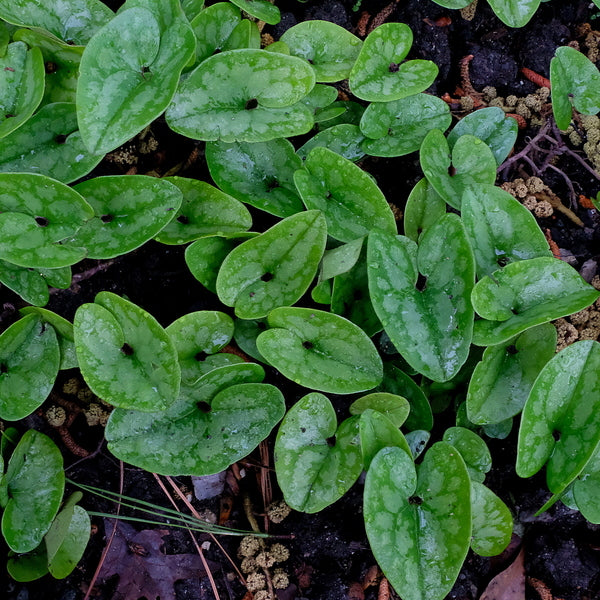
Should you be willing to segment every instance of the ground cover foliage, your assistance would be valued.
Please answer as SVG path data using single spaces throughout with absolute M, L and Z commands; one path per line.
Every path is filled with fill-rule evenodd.
M 598 112 L 600 91 L 593 3 L 557 7 L 552 1 L 274 4 L 264 1 L 128 0 L 121 7 L 90 0 L 47 4 L 1 2 L 0 277 L 6 295 L 0 336 L 1 500 L 9 593 L 39 594 L 45 583 L 75 597 L 359 598 L 398 595 L 404 599 L 559 593 L 568 598 L 593 598 L 600 583 L 594 574 L 594 541 L 578 552 L 571 580 L 523 558 L 537 523 L 562 519 L 589 533 L 599 522 Z M 209 534 L 204 520 L 153 513 L 139 528 L 97 519 L 112 511 L 130 519 L 157 503 L 148 485 L 200 487 L 219 473 L 228 480 L 214 533 L 242 536 L 241 528 L 300 536 L 316 522 L 340 544 L 343 513 L 363 517 L 358 553 L 243 537 L 240 568 L 146 527 L 179 519 L 179 526 Z M 537 73 L 501 53 L 511 41 Z M 145 483 L 136 500 L 122 495 L 135 480 Z M 314 548 L 337 558 L 335 577 Z M 282 497 L 295 514 L 279 526 Z M 529 39 L 545 38 L 534 61 Z M 453 42 L 466 32 L 469 55 Z

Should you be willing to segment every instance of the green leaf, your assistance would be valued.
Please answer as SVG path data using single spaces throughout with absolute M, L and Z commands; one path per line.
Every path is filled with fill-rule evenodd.
M 425 138 L 421 146 L 420 157 L 421 166 L 426 178 L 440 196 L 455 209 L 460 209 L 462 195 L 468 187 L 476 187 L 481 184 L 495 184 L 497 163 L 492 150 L 480 139 L 471 135 L 463 135 L 456 141 L 451 152 L 447 141 L 442 132 L 438 130 L 431 130 Z
M 357 415 L 361 414 L 368 409 L 371 409 L 379 412 L 386 416 L 389 421 L 397 428 L 401 427 L 408 417 L 410 410 L 410 405 L 404 397 L 395 394 L 384 392 L 374 392 L 361 397 L 356 400 L 350 405 L 349 410 L 352 415 Z
M 364 466 L 367 471 L 373 459 L 380 450 L 387 447 L 398 447 L 404 450 L 408 454 L 412 454 L 407 441 L 398 428 L 385 414 L 376 410 L 368 408 L 361 413 L 359 423 L 360 442 Z
M 386 364 L 384 370 L 384 379 L 378 389 L 382 391 L 405 397 L 409 403 L 410 407 L 410 412 L 405 423 L 405 427 L 409 430 L 423 430 L 430 431 L 433 426 L 433 417 L 430 405 L 423 391 L 410 376 L 391 364 Z
M 267 0 L 231 0 L 233 4 L 239 7 L 249 15 L 268 24 L 273 25 L 279 23 L 281 17 L 279 8 Z
M 61 40 L 79 45 L 85 45 L 93 34 L 113 17 L 114 13 L 102 2 L 98 0 L 69 0 L 63 1 L 57 0 L 46 2 L 38 0 L 0 0 L 0 18 L 12 24 L 46 30 Z
M 482 360 L 476 366 L 470 381 L 467 394 L 466 405 L 469 420 L 476 424 L 499 424 L 517 414 L 522 410 L 534 382 L 544 365 L 554 356 L 557 337 L 554 325 L 547 323 L 526 330 L 517 337 L 485 349 Z
M 0 188 L 3 192 L 0 198 L 0 259 L 25 267 L 55 268 L 73 264 L 85 257 L 85 250 L 60 244 L 67 237 L 73 235 L 93 214 L 92 207 L 88 205 L 80 194 L 63 184 L 46 176 L 27 173 L 0 173 Z
M 112 412 L 106 427 L 106 436 L 110 451 L 120 459 L 150 471 L 166 475 L 205 475 L 220 472 L 236 461 L 251 453 L 261 441 L 266 438 L 285 412 L 284 398 L 279 390 L 273 386 L 259 383 L 264 377 L 264 370 L 256 364 L 244 363 L 221 367 L 208 372 L 199 381 L 192 396 L 182 396 L 168 411 L 148 413 L 118 409 Z
M 421 430 L 415 430 L 407 433 L 405 437 L 411 451 L 411 454 L 415 460 L 421 455 L 427 444 L 431 436 L 429 431 Z
M 26 172 L 42 174 L 68 184 L 86 175 L 101 161 L 102 157 L 91 154 L 83 144 L 78 128 L 75 103 L 56 103 L 43 106 L 39 111 L 20 127 L 0 140 L 0 172 Z
M 287 44 L 292 54 L 308 61 L 314 70 L 318 82 L 336 82 L 348 78 L 350 71 L 358 56 L 362 43 L 360 39 L 339 25 L 331 22 L 320 20 L 308 20 L 297 24 L 288 29 L 281 37 L 281 41 Z
M 222 50 L 225 51 L 240 49 L 261 49 L 261 34 L 256 23 L 247 19 L 242 19 L 233 30 L 228 38 L 223 45 Z
M 448 104 L 435 96 L 420 93 L 389 102 L 374 102 L 367 107 L 360 122 L 360 130 L 366 137 L 362 144 L 362 149 L 368 154 L 375 156 L 391 157 L 404 155 L 418 150 L 427 134 L 431 129 L 438 129 L 444 131 L 450 126 L 452 119 Z
M 95 299 L 95 303 L 82 304 L 75 313 L 74 326 L 75 345 L 82 375 L 94 393 L 112 405 L 142 411 L 164 410 L 175 401 L 178 395 L 181 374 L 177 358 L 177 352 L 171 338 L 151 315 L 136 305 L 110 292 L 100 292 Z
M 304 163 L 304 167 L 295 173 L 294 180 L 304 203 L 308 209 L 319 209 L 325 214 L 329 235 L 343 242 L 349 242 L 366 235 L 372 229 L 378 229 L 390 233 L 396 233 L 395 218 L 382 192 L 372 178 L 355 164 L 327 148 L 315 147 L 309 154 Z
M 513 520 L 509 509 L 501 499 L 482 483 L 471 481 L 472 516 L 473 520 L 471 546 L 474 552 L 481 556 L 497 556 L 507 547 L 511 540 L 513 529 Z
M 240 11 L 229 2 L 219 2 L 206 8 L 197 14 L 190 23 L 196 37 L 196 50 L 195 63 L 199 63 L 206 59 L 217 51 L 222 50 L 225 43 L 235 28 L 241 20 Z
M 180 0 L 183 11 L 186 16 L 190 21 L 198 15 L 204 8 L 205 0 Z
M 446 8 L 455 9 L 459 9 L 464 8 L 470 4 L 471 4 L 473 0 L 434 0 L 435 3 Z
M 597 447 L 586 465 L 575 481 L 572 489 L 575 502 L 577 508 L 589 523 L 600 524 L 600 447 Z
M 235 319 L 235 325 L 234 338 L 236 343 L 242 351 L 251 357 L 267 365 L 268 361 L 261 355 L 256 346 L 256 339 L 260 333 L 267 328 L 266 320 L 262 319 L 256 320 L 249 320 Z
M 557 354 L 545 365 L 535 382 L 523 410 L 519 435 L 516 471 L 522 477 L 531 477 L 546 463 L 546 477 L 549 489 L 555 494 L 560 494 L 582 471 L 592 456 L 600 438 L 600 382 L 597 376 L 600 369 L 600 344 L 589 339 L 572 344 Z
M 343 157 L 354 162 L 359 160 L 366 154 L 361 148 L 361 142 L 365 139 L 357 125 L 349 124 L 339 124 L 328 128 L 318 133 L 310 139 L 297 150 L 298 156 L 304 161 L 312 149 L 316 147 L 325 147 L 339 154 Z
M 43 58 L 39 48 L 29 48 L 22 42 L 14 42 L 8 45 L 5 55 L 0 57 L 0 138 L 4 137 L 19 127 L 29 119 L 42 100 L 44 92 L 44 67 Z
M 82 56 L 77 94 L 77 115 L 83 141 L 92 153 L 103 154 L 114 149 L 134 136 L 161 114 L 172 100 L 183 68 L 192 56 L 195 48 L 195 39 L 189 24 L 182 11 L 178 0 L 166 0 L 158 4 L 152 0 L 129 0 L 122 8 L 121 12 L 91 38 Z
M 497 186 L 483 185 L 466 189 L 462 197 L 462 219 L 474 253 L 479 278 L 488 275 L 512 262 L 522 260 L 552 255 L 544 235 L 530 211 L 507 192 Z
M 208 235 L 220 235 L 240 232 L 249 229 L 252 224 L 252 217 L 244 205 L 236 199 L 205 182 L 181 177 L 166 177 L 162 179 L 175 185 L 183 195 L 183 200 L 180 207 L 171 218 L 170 222 L 155 236 L 156 241 L 166 244 L 183 244 Z
M 377 314 L 392 342 L 406 361 L 415 369 L 435 381 L 448 381 L 455 376 L 468 357 L 474 318 L 470 297 L 474 281 L 474 259 L 462 224 L 456 215 L 448 214 L 443 216 L 423 234 L 419 245 L 404 236 L 395 237 L 374 231 L 369 237 L 367 254 L 371 300 Z
M 34 550 L 42 541 L 58 511 L 63 494 L 65 480 L 62 455 L 52 440 L 36 430 L 30 429 L 24 434 L 12 455 L 8 464 L 5 479 L 8 489 L 9 500 L 2 516 L 2 532 L 9 547 L 16 553 L 25 553 Z
M 594 115 L 600 111 L 600 73 L 594 63 L 587 58 L 584 54 L 568 46 L 558 47 L 550 64 L 550 78 L 552 85 L 552 104 L 554 116 L 559 129 L 566 130 L 571 122 L 572 106 L 578 111 L 587 115 Z
M 422 234 L 441 217 L 446 213 L 446 203 L 427 180 L 424 178 L 419 180 L 410 193 L 406 203 L 403 222 L 406 236 L 417 243 Z
M 487 472 L 491 469 L 492 461 L 489 449 L 481 437 L 469 429 L 462 427 L 451 427 L 444 432 L 443 441 L 448 443 L 458 450 L 466 464 L 467 470 L 472 481 L 483 483 Z
M 48 287 L 44 278 L 39 271 L 14 265 L 5 261 L 0 261 L 0 282 L 8 288 L 12 290 L 27 302 L 34 305 L 43 306 L 49 301 L 49 294 Z
M 283 492 L 286 501 L 293 509 L 309 513 L 318 512 L 336 501 L 346 493 L 358 478 L 363 468 L 359 438 L 359 418 L 355 417 L 345 420 L 338 426 L 334 408 L 326 397 L 318 393 L 310 393 L 299 400 L 288 412 L 280 425 L 275 444 L 275 466 L 278 483 Z
M 6 329 L 0 336 L 0 418 L 10 421 L 17 421 L 31 414 L 43 403 L 50 393 L 59 370 L 60 358 L 60 350 L 54 329 L 44 324 L 38 315 L 27 315 Z
M 58 579 L 64 578 L 72 572 L 82 557 L 90 536 L 90 518 L 87 512 L 81 507 L 74 504 L 82 498 L 81 492 L 75 492 L 67 501 L 54 520 L 50 529 L 45 536 L 48 569 L 53 576 Z
M 342 317 L 322 311 L 305 308 L 282 308 L 274 309 L 268 316 L 269 329 L 258 336 L 257 345 L 259 352 L 286 377 L 301 385 L 320 391 L 341 394 L 347 394 L 369 390 L 379 384 L 382 378 L 382 362 L 372 342 L 362 330 Z
M 498 107 L 486 107 L 465 115 L 453 128 L 448 135 L 447 141 L 451 149 L 459 138 L 463 135 L 468 134 L 479 138 L 489 146 L 496 159 L 497 164 L 501 165 L 507 157 L 512 149 L 516 140 L 518 132 L 518 124 L 514 118 L 507 117 L 502 109 Z
M 76 98 L 76 92 L 80 61 L 84 50 L 84 46 L 72 46 L 59 40 L 51 34 L 41 30 L 19 29 L 13 35 L 13 40 L 25 42 L 29 47 L 37 47 L 42 51 L 44 62 L 45 80 L 44 94 L 41 105 L 59 102 L 65 102 L 74 103 Z
M 403 23 L 385 23 L 372 31 L 366 38 L 349 76 L 349 86 L 353 94 L 359 98 L 372 102 L 388 102 L 414 95 L 427 89 L 434 81 L 438 73 L 438 68 L 431 60 L 405 60 L 414 40 L 411 29 Z
M 353 268 L 359 259 L 363 246 L 364 238 L 357 238 L 357 239 L 332 249 L 325 251 L 321 263 L 319 278 L 320 281 L 329 279 L 346 272 Z
M 600 293 L 582 279 L 576 270 L 563 261 L 549 257 L 541 257 L 511 263 L 502 269 L 480 280 L 473 289 L 472 296 L 473 309 L 484 319 L 475 322 L 473 342 L 478 345 L 493 345 L 501 343 L 532 327 L 576 312 L 590 305 L 599 297 Z
M 313 112 L 314 117 L 317 122 L 331 119 L 345 112 L 345 107 L 335 106 L 335 101 L 338 96 L 338 92 L 336 88 L 332 86 L 320 84 L 316 84 L 312 89 L 309 94 L 302 99 L 302 103 L 309 107 Z
M 188 137 L 210 141 L 220 140 L 226 142 L 240 141 L 253 142 L 265 142 L 276 138 L 302 134 L 308 132 L 314 123 L 311 112 L 300 100 L 309 93 L 315 83 L 314 74 L 309 64 L 296 57 L 254 49 L 241 49 L 222 52 L 202 62 L 181 85 L 166 113 L 167 122 L 174 131 Z
M 224 304 L 235 307 L 235 315 L 241 318 L 252 319 L 264 317 L 274 308 L 294 304 L 305 293 L 314 277 L 325 248 L 327 233 L 325 219 L 319 211 L 305 211 L 284 219 L 259 236 L 244 242 L 228 254 L 220 268 L 217 278 L 216 287 L 219 298 Z
M 248 143 L 244 142 L 235 143 L 215 142 L 206 144 L 206 159 L 212 178 L 221 189 L 232 196 L 250 205 L 280 217 L 287 217 L 302 210 L 303 206 L 295 187 L 293 177 L 296 170 L 301 167 L 301 161 L 296 155 L 293 145 L 286 139 L 277 139 L 269 142 Z
M 463 460 L 453 447 L 440 441 L 428 450 L 417 474 L 412 460 L 406 452 L 399 448 L 387 448 L 380 451 L 373 461 L 366 477 L 364 497 L 364 513 L 367 536 L 378 564 L 398 594 L 405 600 L 442 600 L 453 586 L 469 548 L 471 533 L 471 484 Z
M 177 186 L 164 179 L 142 175 L 114 175 L 94 178 L 76 185 L 74 189 L 84 197 L 94 209 L 94 217 L 81 227 L 69 243 L 87 248 L 88 258 L 107 259 L 127 253 L 139 247 L 159 233 L 174 217 L 182 202 L 182 193 Z
M 48 573 L 47 554 L 44 546 L 40 545 L 31 552 L 24 554 L 16 554 L 9 551 L 7 565 L 7 570 L 10 576 L 15 580 L 19 582 L 29 582 L 40 578 Z
M 522 27 L 527 24 L 538 8 L 542 0 L 487 0 L 498 18 L 504 23 L 510 27 L 517 28 Z

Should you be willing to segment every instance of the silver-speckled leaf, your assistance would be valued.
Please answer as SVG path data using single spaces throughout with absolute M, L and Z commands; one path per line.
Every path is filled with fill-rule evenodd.
M 217 277 L 216 286 L 218 297 L 224 304 L 234 307 L 236 316 L 247 319 L 254 319 L 264 317 L 274 308 L 291 305 L 298 301 L 308 288 L 316 273 L 325 248 L 327 233 L 325 219 L 320 211 L 304 211 L 281 221 L 259 236 L 244 242 L 228 254 L 222 264 Z
M 333 503 L 346 493 L 357 479 L 363 468 L 359 436 L 359 417 L 353 417 L 342 422 L 338 428 L 335 411 L 328 398 L 318 393 L 310 393 L 299 400 L 288 412 L 282 422 L 278 432 L 274 450 L 277 479 L 287 504 L 296 510 L 311 513 L 317 512 Z
M 111 151 L 137 134 L 163 112 L 174 96 L 181 71 L 193 55 L 195 48 L 195 38 L 178 0 L 164 0 L 157 4 L 154 0 L 129 0 L 121 12 L 91 38 L 82 56 L 77 94 L 78 120 L 83 141 L 92 153 L 101 154 Z
M 486 486 L 472 480 L 471 485 L 471 495 L 473 526 L 471 542 L 471 549 L 480 556 L 497 556 L 507 547 L 511 540 L 513 529 L 513 520 L 510 511 L 504 502 Z
M 178 398 L 181 374 L 176 349 L 172 340 L 154 317 L 136 305 L 110 292 L 100 292 L 93 303 L 84 304 L 77 309 L 74 321 L 74 338 L 81 373 L 92 391 L 101 398 L 112 405 L 127 408 L 134 408 L 139 411 L 151 411 L 164 410 Z
M 167 122 L 174 131 L 191 138 L 209 141 L 220 140 L 226 142 L 240 141 L 259 142 L 306 133 L 313 127 L 312 111 L 299 101 L 313 89 L 315 81 L 314 73 L 309 64 L 299 58 L 257 49 L 239 49 L 219 53 L 202 62 L 180 86 L 166 113 Z
M 481 437 L 471 430 L 464 427 L 450 427 L 444 432 L 443 441 L 449 443 L 458 450 L 466 464 L 467 470 L 472 481 L 483 483 L 487 472 L 491 469 L 492 461 L 490 452 L 486 444 Z
M 257 345 L 259 352 L 286 377 L 301 385 L 324 392 L 347 394 L 369 390 L 380 384 L 382 377 L 382 361 L 373 343 L 361 329 L 349 321 L 337 315 L 318 310 L 282 307 L 274 310 L 268 316 L 269 329 L 258 336 Z
M 267 0 L 231 0 L 233 4 L 234 4 L 251 16 L 259 20 L 271 25 L 279 23 L 281 17 L 279 8 Z
M 380 451 L 373 461 L 366 477 L 364 497 L 364 517 L 368 539 L 378 564 L 398 594 L 405 600 L 442 600 L 453 586 L 469 548 L 472 528 L 471 501 L 471 484 L 464 462 L 457 451 L 448 443 L 438 442 L 429 449 L 417 473 L 412 458 L 401 448 L 386 448 Z
M 412 46 L 413 36 L 411 29 L 404 23 L 385 23 L 372 31 L 366 38 L 349 76 L 349 86 L 353 94 L 359 98 L 372 102 L 389 102 L 417 94 L 428 88 L 434 81 L 438 73 L 438 66 L 430 60 L 404 60 Z
M 228 2 L 217 2 L 198 13 L 190 23 L 196 37 L 196 50 L 195 63 L 201 62 L 209 57 L 217 51 L 222 49 L 225 43 L 241 19 L 240 10 Z
M 361 143 L 365 138 L 357 125 L 351 124 L 338 124 L 323 130 L 310 139 L 297 150 L 297 154 L 304 161 L 312 149 L 318 146 L 323 146 L 339 154 L 345 158 L 354 162 L 359 160 L 366 154 L 361 148 Z
M 360 414 L 359 425 L 360 443 L 365 471 L 369 468 L 373 459 L 380 450 L 387 447 L 399 447 L 409 454 L 412 454 L 407 441 L 396 425 L 383 413 L 373 409 L 368 408 Z
M 468 357 L 474 318 L 470 297 L 474 282 L 474 258 L 463 226 L 456 214 L 448 214 L 443 216 L 423 234 L 419 245 L 404 236 L 395 237 L 374 231 L 369 237 L 367 260 L 369 272 L 369 288 L 374 308 L 392 342 L 406 361 L 415 369 L 435 381 L 447 381 L 456 375 Z

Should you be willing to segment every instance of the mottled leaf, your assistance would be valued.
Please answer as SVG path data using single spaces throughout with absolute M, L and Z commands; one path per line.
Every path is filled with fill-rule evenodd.
M 427 180 L 423 177 L 414 187 L 411 191 L 406 203 L 403 220 L 405 235 L 414 241 L 417 242 L 426 229 L 435 223 L 446 211 L 446 203 Z
M 483 483 L 487 472 L 490 470 L 492 463 L 491 455 L 489 450 L 482 438 L 472 431 L 464 427 L 450 427 L 444 433 L 443 440 L 457 449 L 465 462 L 471 480 L 476 482 Z
M 365 138 L 357 125 L 349 124 L 339 124 L 323 130 L 310 139 L 297 150 L 298 156 L 304 161 L 312 149 L 319 146 L 325 147 L 339 154 L 345 158 L 354 162 L 360 160 L 366 153 L 361 149 L 361 143 Z
M 196 48 L 195 63 L 201 62 L 217 51 L 222 49 L 225 43 L 241 19 L 240 11 L 229 2 L 219 2 L 207 7 L 196 15 L 190 23 L 196 37 Z
M 473 518 L 471 546 L 474 552 L 481 556 L 497 556 L 509 545 L 512 535 L 513 529 L 513 520 L 510 511 L 504 502 L 486 486 L 472 480 L 471 487 L 472 519 Z
M 360 414 L 369 409 L 375 410 L 385 415 L 388 419 L 397 428 L 401 427 L 408 417 L 410 410 L 410 405 L 404 397 L 385 392 L 373 392 L 373 393 L 363 396 L 352 403 L 349 408 L 350 413 L 354 415 Z
M 268 24 L 273 25 L 279 23 L 281 17 L 279 8 L 267 0 L 231 0 L 233 4 L 239 7 L 249 15 Z

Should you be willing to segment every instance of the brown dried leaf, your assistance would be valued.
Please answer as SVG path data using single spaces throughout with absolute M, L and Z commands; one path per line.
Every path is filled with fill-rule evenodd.
M 525 581 L 524 558 L 524 550 L 522 549 L 512 564 L 506 569 L 493 578 L 480 598 L 480 600 L 525 600 Z
M 357 582 L 355 582 L 350 585 L 348 592 L 348 600 L 364 600 L 365 596 L 363 588 L 361 584 Z
M 97 579 L 101 584 L 114 575 L 119 575 L 119 582 L 112 600 L 137 600 L 141 598 L 159 598 L 163 600 L 175 600 L 174 584 L 177 580 L 202 578 L 206 576 L 200 557 L 194 554 L 185 554 L 167 555 L 162 552 L 163 537 L 169 533 L 167 530 L 148 530 L 136 531 L 131 525 L 118 520 L 114 537 Z M 111 520 L 105 519 L 105 531 L 112 531 L 113 524 Z

